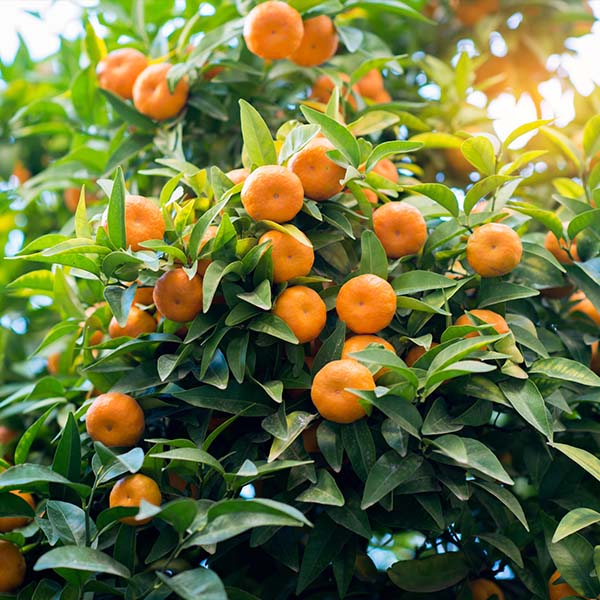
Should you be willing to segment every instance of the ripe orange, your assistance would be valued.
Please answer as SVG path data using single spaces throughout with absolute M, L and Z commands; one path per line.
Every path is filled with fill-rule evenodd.
M 373 99 L 384 91 L 384 83 L 382 75 L 378 69 L 370 69 L 356 84 L 356 88 L 360 95 L 367 98 Z
M 65 189 L 63 194 L 64 200 L 65 205 L 71 213 L 75 213 L 79 202 L 80 196 L 80 188 L 73 187 Z M 95 195 L 87 192 L 85 194 L 85 202 L 87 206 L 95 202 L 97 199 Z
M 18 547 L 12 543 L 5 540 L 0 540 L 0 564 L 2 567 L 0 570 L 0 593 L 8 593 L 14 591 L 23 584 L 26 572 L 26 563 Z
M 160 207 L 150 199 L 139 195 L 127 195 L 125 202 L 125 215 L 126 245 L 134 251 L 138 251 L 144 249 L 139 245 L 143 242 L 154 239 L 162 239 L 165 231 L 165 226 Z
M 100 88 L 105 89 L 119 96 L 124 99 L 132 99 L 134 83 L 139 75 L 148 65 L 148 60 L 146 56 L 134 48 L 121 48 L 111 52 L 99 62 L 97 68 L 98 84 Z
M 600 314 L 598 310 L 589 299 L 585 296 L 584 292 L 580 291 L 572 295 L 570 299 L 571 302 L 577 302 L 569 309 L 569 313 L 578 312 L 583 313 L 599 326 L 600 326 Z
M 544 247 L 561 263 L 564 264 L 572 264 L 573 260 L 580 261 L 579 257 L 577 253 L 577 245 L 575 240 L 572 240 L 569 249 L 570 254 L 565 250 L 566 242 L 562 236 L 559 242 L 555 234 L 550 230 L 545 237 Z
M 313 18 L 307 19 L 303 24 L 304 30 L 302 39 L 299 47 L 288 58 L 298 65 L 306 67 L 317 66 L 327 61 L 336 53 L 338 46 L 338 37 L 332 19 L 324 14 Z
M 595 372 L 596 374 L 600 373 L 600 361 L 599 344 L 596 340 L 591 346 L 592 354 L 589 366 L 591 370 Z
M 172 94 L 169 90 L 167 76 L 172 66 L 169 62 L 150 65 L 140 73 L 135 82 L 133 89 L 133 102 L 136 109 L 141 113 L 155 120 L 160 121 L 170 119 L 176 116 L 186 105 L 189 93 L 189 87 L 186 78 L 179 79 Z
M 404 359 L 404 361 L 408 367 L 412 367 L 427 351 L 424 347 L 415 345 L 408 351 Z M 434 347 L 440 345 L 436 342 L 432 342 L 430 349 Z
M 32 174 L 30 170 L 29 170 L 21 160 L 17 160 L 14 165 L 12 173 L 13 176 L 16 177 L 20 185 L 21 185 L 31 178 Z
M 133 303 L 145 306 L 149 306 L 153 304 L 153 287 L 147 286 L 149 287 L 138 287 L 135 293 Z
M 334 81 L 328 75 L 320 75 L 314 82 L 310 92 L 309 97 L 324 104 L 328 102 L 335 87 Z M 347 92 L 350 79 L 350 77 L 344 73 L 337 74 L 343 83 L 343 89 L 339 90 L 342 97 Z M 356 101 L 352 95 L 349 95 L 347 101 L 355 110 L 357 108 Z
M 358 401 L 358 397 L 353 393 L 346 390 L 345 388 L 361 390 L 375 390 L 375 382 L 368 368 L 354 360 L 342 359 L 327 363 L 314 377 L 311 389 L 311 400 L 319 412 L 325 419 L 338 423 L 351 423 L 364 417 L 366 413 Z
M 284 290 L 277 299 L 273 308 L 273 314 L 281 318 L 290 328 L 301 343 L 305 343 L 317 338 L 325 326 L 327 309 L 324 302 L 316 291 L 305 286 L 292 286 Z
M 0 445 L 7 445 L 14 441 L 19 435 L 18 432 L 4 425 L 0 425 Z
M 207 242 L 215 237 L 218 231 L 218 227 L 212 225 L 207 228 L 200 242 L 199 250 L 200 252 Z M 198 261 L 197 273 L 203 277 L 209 265 L 212 262 L 211 259 L 202 259 Z
M 228 171 L 225 175 L 231 180 L 234 185 L 236 185 L 243 182 L 247 179 L 250 174 L 250 170 L 244 167 L 235 169 Z
M 304 190 L 300 178 L 288 168 L 275 165 L 266 165 L 258 168 L 251 173 L 245 181 L 241 193 L 241 201 L 249 216 L 256 221 L 265 219 L 281 223 L 291 221 L 302 208 L 304 197 Z
M 305 193 L 307 197 L 319 201 L 326 200 L 343 190 L 341 182 L 345 175 L 345 169 L 332 161 L 325 153 L 334 149 L 333 144 L 325 138 L 313 138 L 305 147 L 292 157 L 289 163 L 289 169 L 299 177 Z
M 376 209 L 373 214 L 373 228 L 376 235 L 381 242 L 389 258 L 396 258 L 416 254 L 423 248 L 427 237 L 427 229 L 425 221 L 419 210 L 415 207 L 405 202 L 389 202 Z
M 522 254 L 522 244 L 520 238 L 516 232 L 506 225 L 499 223 L 489 223 L 475 229 L 467 241 L 466 252 L 467 261 L 473 270 L 482 277 L 495 277 L 504 275 L 510 272 L 519 264 Z
M 458 20 L 464 25 L 468 27 L 472 27 L 480 20 L 488 15 L 498 12 L 499 8 L 499 0 L 450 0 L 450 6 L 454 12 Z
M 244 23 L 243 36 L 250 52 L 264 59 L 281 59 L 290 57 L 301 45 L 304 29 L 302 19 L 298 11 L 284 2 L 277 0 L 268 0 L 253 8 L 247 16 Z
M 86 416 L 86 429 L 92 440 L 100 442 L 109 447 L 130 447 L 136 445 L 142 437 L 145 429 L 145 420 L 143 410 L 136 400 L 130 396 L 119 392 L 110 392 L 97 396 L 88 409 Z
M 363 274 L 349 280 L 341 286 L 336 301 L 336 310 L 339 317 L 351 331 L 361 334 L 373 334 L 385 328 L 391 323 L 396 311 L 396 295 L 391 285 L 385 280 L 373 274 Z
M 263 234 L 259 240 L 259 244 L 269 241 L 272 248 L 273 278 L 275 283 L 280 283 L 294 278 L 308 275 L 314 262 L 314 253 L 311 242 L 303 234 L 303 237 L 308 245 L 304 244 L 296 239 L 292 236 L 276 230 L 270 230 Z
M 384 158 L 376 163 L 372 171 L 386 178 L 395 183 L 399 182 L 399 176 L 398 171 L 394 163 L 388 158 Z
M 6 533 L 25 526 L 32 520 L 27 517 L 16 516 L 18 517 L 0 517 L 0 533 Z M 32 494 L 18 491 L 13 491 L 10 493 L 17 495 L 29 504 L 33 510 L 35 508 L 35 503 Z
M 475 309 L 468 312 L 488 324 L 492 325 L 498 334 L 504 334 L 510 331 L 509 327 L 505 319 L 500 315 L 491 310 L 483 309 Z M 456 320 L 455 325 L 459 326 L 468 325 L 479 325 L 475 320 L 470 318 L 468 314 L 463 314 Z M 480 332 L 472 332 L 464 336 L 468 338 L 477 337 Z
M 497 596 L 497 600 L 504 600 L 504 595 L 500 587 L 495 582 L 481 578 L 469 582 L 468 584 L 474 600 L 487 600 L 493 596 Z
M 571 586 L 566 583 L 561 583 L 555 584 L 554 582 L 560 578 L 561 576 L 558 570 L 555 571 L 550 578 L 548 584 L 548 591 L 550 600 L 561 600 L 572 596 L 577 597 L 581 597 Z
M 357 360 L 350 356 L 350 354 L 356 352 L 360 352 L 372 344 L 382 345 L 385 349 L 395 353 L 395 348 L 386 340 L 378 336 L 372 335 L 356 335 L 348 338 L 343 345 L 341 359 Z M 382 368 L 374 374 L 374 379 L 376 379 L 384 374 L 388 369 Z
M 373 102 L 377 104 L 383 104 L 392 102 L 392 98 L 390 94 L 385 90 L 382 90 L 372 98 Z
M 168 319 L 177 322 L 183 323 L 193 320 L 202 309 L 203 298 L 202 283 L 202 278 L 196 274 L 191 280 L 182 268 L 176 268 L 163 274 L 156 282 L 153 295 L 154 302 L 158 311 Z
M 122 328 L 118 323 L 114 316 L 109 323 L 109 334 L 112 339 L 124 336 L 135 338 L 145 333 L 152 333 L 156 331 L 156 323 L 152 316 L 136 306 L 131 306 L 126 324 Z
M 54 376 L 58 375 L 60 370 L 60 366 L 61 352 L 54 352 L 47 357 L 47 369 L 50 374 Z
M 159 488 L 154 480 L 142 474 L 138 473 L 133 475 L 122 478 L 113 486 L 109 496 L 109 504 L 110 508 L 119 507 L 139 507 L 142 499 L 156 506 L 160 506 L 162 500 L 162 496 Z M 134 516 L 121 518 L 120 521 L 128 525 L 135 526 L 142 525 L 149 522 L 151 518 L 140 520 L 136 520 Z

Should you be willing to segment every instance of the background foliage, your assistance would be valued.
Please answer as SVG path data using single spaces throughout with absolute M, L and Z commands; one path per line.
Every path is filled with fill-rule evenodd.
M 566 37 L 587 32 L 593 20 L 584 2 L 507 2 L 468 28 L 457 19 L 456 4 L 373 0 L 291 1 L 305 17 L 326 13 L 334 17 L 341 43 L 338 55 L 324 67 L 302 69 L 286 60 L 268 64 L 247 52 L 240 29 L 251 2 L 103 1 L 83 13 L 81 39 L 62 41 L 58 54 L 35 63 L 22 43 L 13 63 L 1 66 L 2 177 L 0 233 L 2 250 L 12 256 L 2 262 L 0 411 L 6 471 L 0 475 L 0 515 L 31 514 L 7 492 L 16 489 L 35 493 L 35 519 L 23 529 L 2 535 L 24 549 L 29 575 L 19 598 L 126 598 L 471 598 L 467 580 L 497 576 L 508 598 L 548 598 L 547 580 L 555 568 L 584 597 L 598 596 L 598 408 L 600 380 L 589 368 L 599 325 L 571 307 L 570 292 L 579 289 L 600 309 L 597 189 L 600 183 L 598 93 L 576 98 L 577 117 L 564 129 L 542 119 L 521 128 L 502 142 L 494 136 L 485 106 L 472 104 L 475 89 L 491 100 L 501 92 L 528 92 L 539 106 L 538 83 L 554 76 L 569 90 L 566 72 L 548 73 L 545 58 L 563 50 Z M 269 310 L 282 285 L 273 285 L 269 255 L 252 249 L 265 227 L 250 221 L 224 172 L 237 166 L 257 167 L 277 149 L 280 159 L 299 124 L 316 123 L 337 148 L 350 184 L 338 202 L 308 202 L 293 223 L 309 237 L 316 251 L 315 277 L 303 281 L 318 289 L 330 310 L 320 347 L 300 346 Z M 398 294 L 398 315 L 385 334 L 401 357 L 411 346 L 442 342 L 411 369 L 399 358 L 371 348 L 360 356 L 369 367 L 390 369 L 376 392 L 363 394 L 373 414 L 348 426 L 320 420 L 307 392 L 314 372 L 338 356 L 346 333 L 333 308 L 338 287 L 356 270 L 388 277 Z M 214 263 L 204 279 L 205 309 L 178 338 L 179 325 L 163 320 L 157 332 L 134 340 L 106 336 L 92 350 L 89 339 L 98 328 L 105 334 L 110 317 L 125 318 L 132 301 L 130 281 L 150 284 L 176 260 L 192 266 L 198 255 L 183 240 L 190 232 L 196 241 L 212 220 L 220 231 L 207 253 Z M 124 45 L 136 47 L 153 58 L 167 57 L 191 82 L 187 109 L 175 120 L 155 124 L 125 102 L 98 89 L 95 68 L 103 53 Z M 420 255 L 390 262 L 370 229 L 363 187 L 417 206 L 428 222 L 429 239 Z M 118 453 L 88 439 L 83 421 L 91 396 L 111 389 L 133 394 L 145 408 L 145 442 Z M 98 227 L 104 209 L 122 210 L 125 183 L 130 192 L 159 198 L 167 224 L 166 244 L 137 252 L 124 249 Z M 501 220 L 519 232 L 525 249 L 520 266 L 505 278 L 481 279 L 463 261 L 467 235 L 480 223 Z M 348 75 L 353 83 L 372 68 L 382 69 L 392 101 L 382 105 L 360 98 L 341 104 L 346 120 L 337 119 L 336 96 L 327 108 L 310 98 L 310 88 L 319 74 Z M 141 507 L 152 523 L 133 529 L 117 519 L 136 510 L 108 509 L 108 494 L 117 477 L 140 471 L 152 476 L 163 490 L 163 508 Z M 503 338 L 482 326 L 480 338 L 461 339 L 472 329 L 452 326 L 459 314 L 477 307 L 504 313 L 512 332 Z M 373 173 L 362 179 L 360 163 L 389 154 L 399 167 L 400 183 L 392 185 Z M 563 236 L 567 245 L 575 239 L 579 260 L 563 266 L 543 246 L 548 230 Z M 85 185 L 88 208 L 65 204 L 65 191 Z M 492 55 L 489 42 L 499 33 L 508 45 L 506 57 Z M 317 425 L 318 450 L 303 443 L 303 432 Z M 204 76 L 214 65 L 225 68 L 212 79 Z M 547 291 L 568 285 L 566 296 Z M 523 147 L 525 133 L 536 133 Z M 173 471 L 184 484 L 173 485 Z

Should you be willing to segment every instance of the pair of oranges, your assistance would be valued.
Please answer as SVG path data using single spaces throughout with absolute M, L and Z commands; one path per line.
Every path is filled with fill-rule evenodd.
M 125 47 L 111 52 L 98 63 L 97 72 L 99 87 L 105 89 L 126 100 L 132 100 L 135 107 L 139 112 L 157 121 L 162 121 L 175 117 L 186 105 L 189 93 L 189 86 L 185 78 L 180 79 L 171 93 L 168 84 L 168 74 L 173 66 L 167 62 L 150 64 L 147 57 L 139 51 L 133 48 Z
M 320 65 L 327 61 L 336 53 L 338 46 L 338 37 L 332 19 L 324 14 L 304 21 L 298 11 L 284 2 L 277 0 L 268 0 L 253 8 L 246 17 L 244 23 L 243 36 L 250 52 L 264 59 L 275 60 L 288 58 L 299 66 L 308 67 Z

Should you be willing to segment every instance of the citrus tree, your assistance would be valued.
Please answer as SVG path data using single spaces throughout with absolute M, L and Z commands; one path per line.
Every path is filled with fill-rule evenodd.
M 103 1 L 83 16 L 81 44 L 64 41 L 53 73 L 26 97 L 18 93 L 37 68 L 22 49 L 13 66 L 3 66 L 3 110 L 22 168 L 3 195 L 8 243 L 2 325 L 5 369 L 1 391 L 0 592 L 24 598 L 450 598 L 473 599 L 597 597 L 600 593 L 597 429 L 600 305 L 598 223 L 600 124 L 592 97 L 578 100 L 578 117 L 568 130 L 540 118 L 499 139 L 470 94 L 531 91 L 548 76 L 542 59 L 592 19 L 582 3 L 502 4 L 496 1 L 435 3 L 389 1 L 222 3 L 133 2 Z M 490 32 L 501 30 L 509 44 L 505 58 L 486 53 Z M 447 44 L 468 34 L 481 53 L 448 51 Z M 526 74 L 522 62 L 528 52 L 540 58 Z

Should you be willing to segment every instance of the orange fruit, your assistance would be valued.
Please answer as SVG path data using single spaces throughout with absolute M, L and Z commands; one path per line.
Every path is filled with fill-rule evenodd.
M 211 224 L 207 229 L 201 239 L 199 247 L 199 251 L 201 251 L 208 241 L 215 238 L 218 231 L 218 227 Z M 203 277 L 208 267 L 212 261 L 209 259 L 200 259 L 198 262 L 197 273 Z
M 148 65 L 148 60 L 146 56 L 139 51 L 133 48 L 121 48 L 111 52 L 99 62 L 97 68 L 98 84 L 100 88 L 105 89 L 124 99 L 132 99 L 134 83 L 139 75 Z
M 165 226 L 160 207 L 150 199 L 139 195 L 128 195 L 125 200 L 125 214 L 126 246 L 135 251 L 143 250 L 141 243 L 153 239 L 162 239 L 165 231 Z
M 14 517 L 0 517 L 0 533 L 6 533 L 25 526 L 31 521 L 31 518 L 19 516 Z M 20 497 L 30 505 L 32 509 L 35 509 L 35 502 L 32 495 L 28 493 L 17 491 L 12 491 L 11 493 Z
M 327 61 L 336 53 L 338 46 L 338 37 L 332 19 L 325 15 L 307 19 L 303 24 L 303 36 L 300 44 L 296 51 L 289 55 L 289 59 L 298 65 L 306 67 L 317 66 Z
M 17 178 L 17 179 L 21 185 L 31 178 L 32 174 L 31 172 L 24 164 L 21 160 L 17 160 L 14 165 L 12 175 Z
M 404 361 L 408 367 L 412 367 L 427 351 L 424 347 L 415 345 L 408 351 L 404 359 Z M 430 349 L 434 347 L 439 345 L 438 343 L 432 342 Z
M 375 390 L 375 382 L 368 368 L 354 360 L 342 359 L 327 363 L 314 377 L 311 389 L 311 400 L 319 412 L 325 419 L 338 423 L 351 423 L 364 417 L 366 413 L 358 401 L 358 396 L 346 390 L 346 388 L 361 390 Z
M 573 294 L 570 298 L 570 302 L 577 302 L 569 309 L 569 313 L 578 312 L 583 313 L 598 325 L 600 326 L 600 313 L 590 300 L 585 296 L 584 292 L 580 291 Z
M 373 102 L 376 104 L 383 104 L 392 102 L 392 98 L 390 94 L 385 90 L 382 90 L 372 98 Z
M 140 304 L 144 306 L 149 306 L 153 304 L 153 287 L 137 287 L 133 300 L 134 304 Z
M 25 579 L 26 569 L 26 563 L 18 547 L 12 543 L 5 540 L 0 540 L 0 564 L 2 567 L 0 570 L 0 593 L 8 593 L 13 591 L 22 585 Z
M 504 600 L 504 594 L 498 585 L 494 582 L 486 579 L 481 578 L 469 582 L 468 584 L 474 600 L 487 600 L 493 596 L 497 596 L 497 600 Z
M 245 18 L 243 32 L 243 36 L 250 52 L 264 59 L 281 59 L 289 57 L 300 47 L 302 41 L 304 29 L 301 15 L 298 11 L 284 2 L 277 0 L 269 0 L 255 6 Z
M 68 210 L 72 213 L 76 212 L 80 197 L 80 188 L 73 187 L 65 189 L 63 194 L 64 198 L 64 203 Z M 95 195 L 85 192 L 85 198 L 86 206 L 93 203 L 96 199 Z
M 54 376 L 58 375 L 60 370 L 60 366 L 61 352 L 54 352 L 47 357 L 47 369 L 50 374 Z
M 183 323 L 193 320 L 201 311 L 203 302 L 202 277 L 196 275 L 190 279 L 182 267 L 165 272 L 157 281 L 154 290 L 153 297 L 157 310 L 169 320 Z
M 18 437 L 18 432 L 4 425 L 0 425 L 0 445 L 8 445 Z
M 225 175 L 231 180 L 234 185 L 236 185 L 243 182 L 247 179 L 250 174 L 250 170 L 244 167 L 235 169 L 228 171 Z
M 466 249 L 466 258 L 473 271 L 483 277 L 493 277 L 502 276 L 510 272 L 519 264 L 522 254 L 522 244 L 520 238 L 516 232 L 506 225 L 499 223 L 488 223 L 475 229 L 468 239 Z
M 324 104 L 328 102 L 335 87 L 334 81 L 328 75 L 320 75 L 314 82 L 309 95 L 310 98 L 315 100 Z M 342 89 L 340 89 L 340 96 L 344 96 L 347 92 L 350 78 L 346 73 L 338 73 L 339 78 L 344 84 Z M 355 110 L 357 107 L 355 98 L 350 94 L 347 99 L 347 101 Z
M 475 68 L 475 77 L 474 84 L 478 86 L 493 78 L 498 78 L 498 81 L 487 86 L 482 90 L 486 95 L 490 99 L 494 98 L 511 87 L 512 75 L 512 68 L 509 60 L 505 57 L 500 57 L 492 55 Z
M 306 236 L 302 235 L 307 243 L 302 243 L 292 236 L 276 230 L 270 230 L 263 234 L 259 240 L 259 244 L 269 241 L 272 248 L 273 276 L 274 283 L 280 283 L 294 278 L 308 275 L 314 262 L 314 253 L 312 245 Z
M 325 138 L 313 138 L 306 146 L 292 157 L 289 162 L 289 169 L 299 177 L 306 196 L 317 201 L 326 200 L 342 191 L 343 187 L 341 183 L 345 175 L 345 169 L 332 161 L 325 153 L 334 149 L 333 144 Z
M 302 439 L 304 448 L 307 453 L 315 453 L 320 452 L 317 437 L 317 432 L 318 424 L 311 424 L 310 426 L 302 431 Z
M 327 309 L 324 302 L 316 291 L 305 286 L 293 286 L 285 289 L 278 297 L 273 308 L 273 313 L 284 321 L 290 328 L 300 343 L 305 343 L 317 338 L 325 326 Z
M 356 84 L 356 88 L 360 95 L 367 98 L 373 99 L 384 91 L 384 83 L 382 75 L 378 69 L 370 69 Z
M 264 219 L 282 223 L 291 221 L 302 208 L 304 197 L 304 190 L 301 181 L 297 175 L 285 167 L 274 165 L 266 165 L 258 168 L 251 173 L 245 181 L 241 193 L 241 201 L 249 216 L 257 222 Z
M 581 597 L 571 586 L 566 583 L 561 583 L 555 584 L 554 582 L 558 580 L 561 576 L 558 570 L 555 571 L 550 578 L 548 584 L 548 591 L 550 600 L 561 600 L 572 596 L 577 597 Z
M 464 25 L 468 27 L 472 27 L 481 19 L 491 14 L 499 12 L 499 0 L 450 0 L 450 6 L 459 21 Z
M 145 429 L 145 420 L 142 408 L 133 397 L 119 392 L 109 392 L 97 396 L 93 401 L 86 414 L 86 430 L 93 441 L 98 441 L 109 447 L 130 447 L 136 445 L 142 437 Z
M 301 345 L 317 338 L 325 326 L 327 318 L 327 309 L 321 297 L 311 288 L 301 285 L 295 285 L 284 290 L 277 299 L 273 308 L 273 314 L 283 320 L 294 333 Z
M 600 354 L 598 351 L 599 345 L 597 341 L 591 345 L 592 354 L 589 367 L 593 371 L 597 374 L 600 373 Z
M 121 327 L 114 316 L 109 323 L 109 334 L 112 339 L 125 336 L 135 338 L 145 333 L 152 333 L 156 331 L 156 323 L 152 316 L 133 304 L 130 309 L 127 321 L 125 326 Z
M 170 63 L 159 63 L 150 65 L 140 73 L 135 82 L 133 89 L 133 102 L 136 109 L 141 113 L 155 120 L 160 121 L 170 119 L 176 116 L 186 105 L 189 93 L 189 87 L 186 78 L 180 79 L 171 94 L 169 90 L 167 76 L 172 66 Z
M 395 183 L 399 182 L 399 176 L 398 171 L 394 163 L 388 158 L 384 158 L 376 163 L 372 171 L 386 178 Z
M 427 229 L 425 221 L 419 210 L 415 207 L 405 202 L 389 202 L 376 209 L 373 214 L 373 228 L 376 235 L 382 244 L 388 257 L 395 258 L 416 254 L 423 248 L 427 237 Z
M 336 310 L 339 317 L 351 331 L 361 334 L 370 334 L 378 332 L 390 324 L 396 312 L 396 294 L 390 284 L 379 276 L 371 274 L 364 274 L 353 278 L 342 285 L 336 299 Z
M 552 231 L 549 231 L 545 238 L 544 246 L 561 264 L 572 264 L 573 260 L 580 261 L 579 257 L 577 253 L 577 248 L 576 241 L 572 240 L 569 248 L 570 254 L 565 250 L 566 242 L 561 236 L 560 242 Z
M 468 312 L 489 325 L 492 325 L 498 334 L 504 334 L 510 331 L 509 327 L 505 319 L 500 315 L 491 310 L 483 309 L 475 309 Z M 455 325 L 459 326 L 468 325 L 473 325 L 477 326 L 479 324 L 467 314 L 463 314 L 456 320 Z M 464 337 L 468 338 L 477 337 L 480 332 L 471 332 Z
M 367 335 L 357 335 L 349 337 L 343 345 L 341 359 L 357 360 L 350 356 L 350 353 L 359 352 L 367 348 L 369 345 L 374 344 L 382 345 L 387 350 L 396 353 L 395 348 L 386 340 L 378 336 L 365 334 Z M 374 374 L 374 379 L 376 379 L 384 374 L 388 369 L 382 368 Z
M 142 474 L 138 473 L 118 480 L 111 490 L 109 497 L 109 504 L 110 508 L 119 507 L 139 507 L 142 499 L 156 506 L 160 506 L 162 500 L 162 496 L 159 488 L 154 480 Z M 151 518 L 140 520 L 136 520 L 134 516 L 121 518 L 120 521 L 128 525 L 135 526 L 142 525 L 149 522 Z

